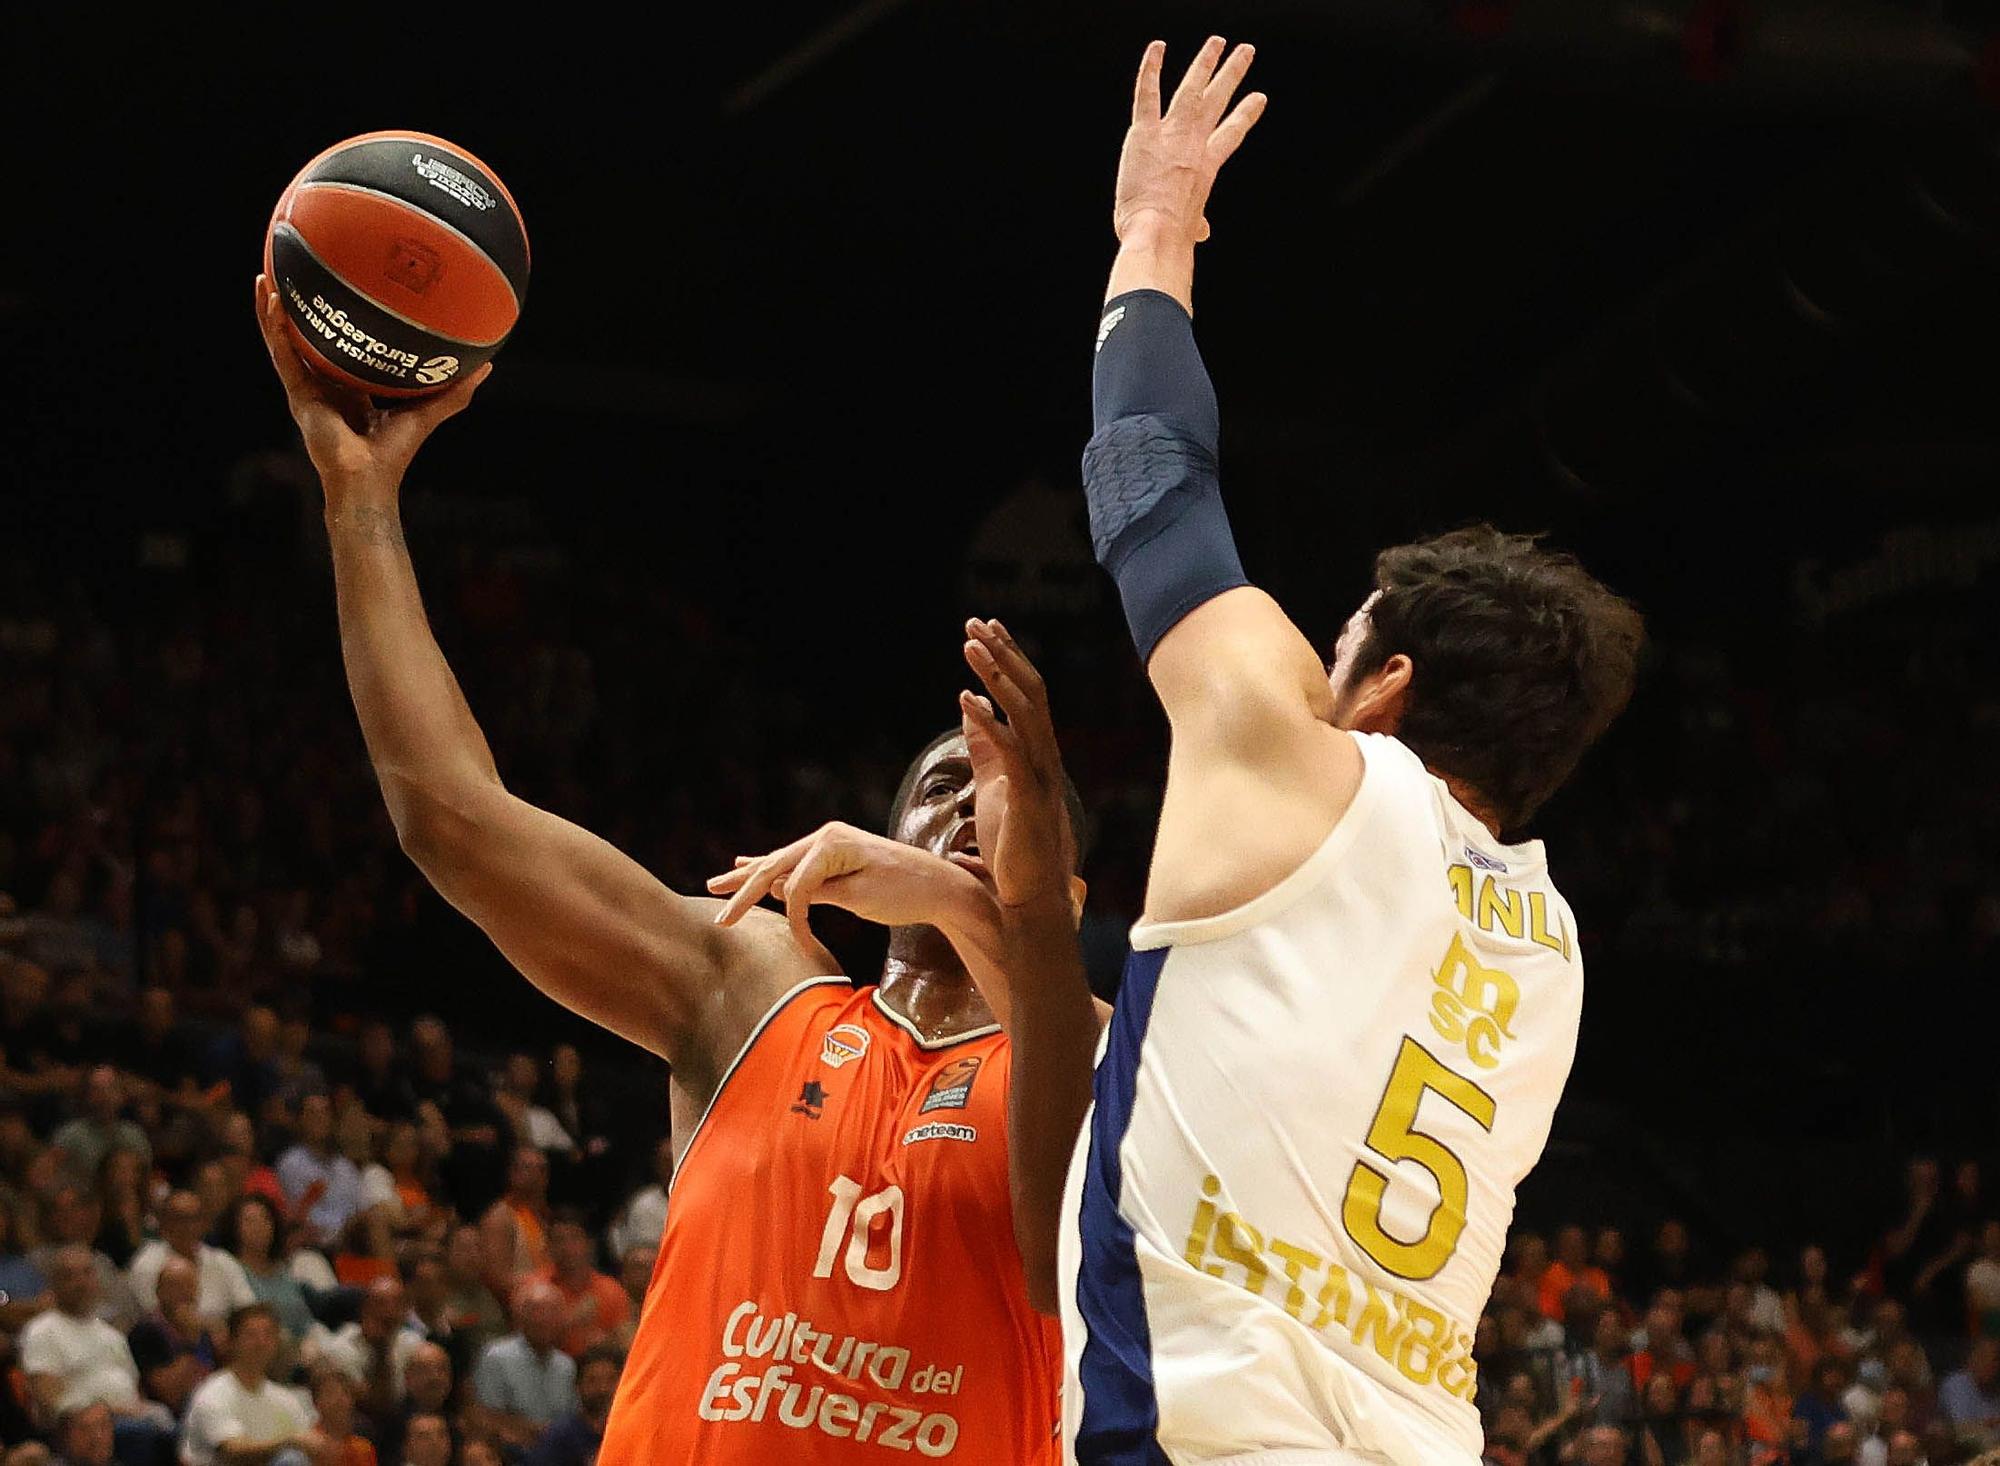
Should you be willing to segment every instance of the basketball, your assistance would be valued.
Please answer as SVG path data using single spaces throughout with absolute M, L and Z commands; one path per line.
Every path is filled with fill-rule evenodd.
M 384 131 L 349 138 L 314 157 L 283 191 L 266 232 L 264 263 L 303 357 L 314 370 L 337 382 L 383 398 L 416 399 L 442 390 L 495 355 L 517 322 L 525 297 L 531 251 L 520 211 L 498 175 L 469 152 L 439 138 L 415 131 Z

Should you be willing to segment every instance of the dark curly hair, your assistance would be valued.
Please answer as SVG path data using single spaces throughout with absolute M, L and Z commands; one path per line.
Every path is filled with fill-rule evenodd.
M 1517 831 L 1558 788 L 1630 699 L 1645 635 L 1640 612 L 1593 577 L 1573 556 L 1544 547 L 1539 536 L 1505 533 L 1481 523 L 1382 551 L 1374 562 L 1376 591 L 1354 675 L 1367 676 L 1401 653 L 1413 663 L 1412 682 L 1397 736 L 1433 770 L 1464 782 L 1485 801 L 1505 832 Z

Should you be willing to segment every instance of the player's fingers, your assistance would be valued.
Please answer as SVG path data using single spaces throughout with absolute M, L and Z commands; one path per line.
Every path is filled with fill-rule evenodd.
M 992 619 L 981 623 L 983 630 L 980 639 L 986 643 L 1002 667 L 1025 692 L 1038 701 L 1046 702 L 1046 684 L 1038 669 L 1010 633 L 998 619 Z
M 811 951 L 816 943 L 811 930 L 809 918 L 811 906 L 828 877 L 830 851 L 828 845 L 822 844 L 815 847 L 796 868 L 787 875 L 781 894 L 794 939 L 804 949 Z
M 1136 78 L 1133 101 L 1132 122 L 1136 125 L 1157 122 L 1161 115 L 1161 76 L 1166 48 L 1164 41 L 1154 40 L 1146 46 Z
M 1202 112 L 1212 120 L 1222 117 L 1247 73 L 1255 56 L 1255 46 L 1246 43 L 1237 46 L 1220 65 L 1204 88 L 1201 99 Z
M 727 895 L 739 889 L 750 876 L 750 863 L 746 857 L 737 857 L 739 863 L 735 869 L 707 878 L 705 885 L 710 894 L 719 896 Z
M 1062 763 L 1041 678 L 1017 647 L 977 640 L 969 643 L 968 661 L 1007 714 L 1009 736 L 1016 741 L 1026 762 L 1041 779 L 1055 781 Z
M 256 305 L 259 327 L 274 367 L 288 395 L 293 395 L 310 389 L 309 373 L 287 337 L 279 297 L 266 276 L 259 274 L 256 278 Z
M 732 926 L 767 894 L 778 873 L 771 868 L 767 858 L 737 873 L 742 879 L 731 896 L 713 918 L 715 925 Z
M 1169 114 L 1190 115 L 1199 107 L 1201 97 L 1223 55 L 1225 43 L 1221 36 L 1210 36 L 1195 55 L 1177 88 L 1168 107 Z
M 1268 99 L 1265 93 L 1253 92 L 1242 99 L 1210 135 L 1204 149 L 1208 170 L 1211 176 L 1239 147 L 1265 111 Z

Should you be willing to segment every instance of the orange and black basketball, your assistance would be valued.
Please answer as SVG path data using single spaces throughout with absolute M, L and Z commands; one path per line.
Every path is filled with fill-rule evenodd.
M 497 174 L 464 149 L 424 133 L 387 131 L 350 138 L 313 158 L 285 190 L 273 214 L 265 245 L 265 271 L 278 291 L 288 321 L 308 365 L 337 382 L 386 398 L 415 398 L 442 390 L 495 355 L 519 319 L 529 274 L 529 245 L 519 209 Z

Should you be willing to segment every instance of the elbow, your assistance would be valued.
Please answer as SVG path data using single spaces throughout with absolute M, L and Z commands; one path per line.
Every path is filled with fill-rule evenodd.
M 434 882 L 459 867 L 478 846 L 481 837 L 482 803 L 487 791 L 472 783 L 461 787 L 439 787 L 435 781 L 419 779 L 400 769 L 384 768 L 379 771 L 384 798 L 401 850 Z

